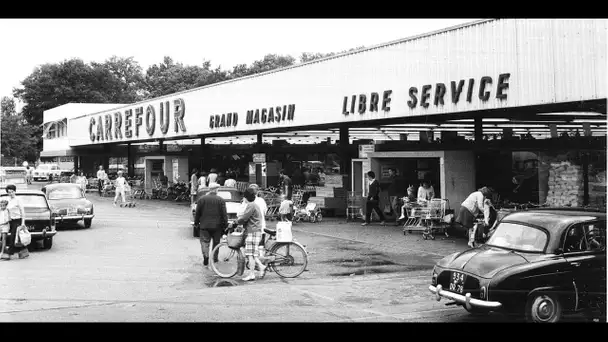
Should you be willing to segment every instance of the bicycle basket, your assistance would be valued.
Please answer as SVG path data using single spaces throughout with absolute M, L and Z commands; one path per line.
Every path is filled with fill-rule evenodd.
M 246 233 L 244 232 L 234 232 L 227 235 L 226 238 L 227 243 L 230 248 L 237 249 L 242 247 L 245 245 Z

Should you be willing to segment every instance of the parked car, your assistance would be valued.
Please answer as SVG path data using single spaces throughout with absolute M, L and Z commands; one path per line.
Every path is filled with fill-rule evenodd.
M 24 206 L 25 214 L 25 223 L 31 234 L 32 241 L 31 245 L 33 246 L 35 241 L 42 241 L 44 249 L 50 249 L 52 246 L 53 238 L 56 234 L 55 220 L 52 216 L 50 207 L 44 193 L 38 190 L 31 190 L 17 189 L 16 196 L 20 198 Z M 8 197 L 8 195 L 3 188 L 0 192 L 0 197 Z
M 238 189 L 229 187 L 220 187 L 217 192 L 218 196 L 222 197 L 226 203 L 228 219 L 229 223 L 230 223 L 236 220 L 240 208 L 242 204 L 242 194 Z M 191 204 L 191 224 L 193 231 L 193 237 L 199 237 L 200 235 L 199 229 L 194 226 L 194 217 L 196 209 L 196 202 Z M 207 188 L 200 188 L 197 193 L 196 201 L 197 201 L 210 190 Z
M 48 181 L 50 173 L 51 174 L 52 174 L 53 179 L 57 179 L 60 175 L 62 170 L 60 170 L 59 166 L 56 164 L 41 164 L 33 171 L 33 175 L 32 177 L 34 181 L 43 180 Z
M 429 288 L 438 301 L 445 298 L 473 313 L 482 314 L 492 311 L 500 311 L 525 317 L 528 322 L 557 322 L 566 314 L 581 312 L 606 322 L 606 213 L 573 208 L 548 210 L 540 209 L 511 213 L 502 219 L 485 245 L 450 255 L 439 261 L 433 269 L 431 284 Z
M 63 223 L 76 223 L 83 220 L 85 228 L 90 228 L 94 217 L 94 208 L 92 202 L 86 199 L 85 193 L 79 184 L 71 183 L 57 183 L 44 186 L 42 190 L 45 194 L 54 217 L 58 224 Z

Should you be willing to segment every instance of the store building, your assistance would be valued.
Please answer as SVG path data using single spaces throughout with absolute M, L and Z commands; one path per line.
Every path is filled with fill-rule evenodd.
M 307 159 L 312 153 L 339 164 L 339 172 L 349 175 L 348 187 L 355 191 L 365 189 L 364 172 L 372 169 L 385 183 L 388 167 L 397 167 L 406 183 L 417 185 L 423 179 L 431 180 L 438 196 L 448 199 L 453 209 L 471 192 L 481 185 L 492 185 L 505 195 L 523 201 L 550 202 L 556 205 L 605 203 L 606 141 L 606 20 L 548 20 L 502 19 L 480 21 L 268 72 L 198 88 L 132 104 L 89 110 L 67 118 L 67 145 L 72 154 L 92 158 L 113 156 L 125 159 L 131 175 L 139 164 L 147 180 L 162 171 L 170 178 L 188 179 L 188 170 L 196 167 L 208 169 L 231 159 L 253 162 L 253 153 L 265 153 L 264 162 L 273 162 L 273 172 L 266 172 L 267 180 L 289 161 Z M 561 177 L 574 179 L 570 185 L 557 182 Z M 299 139 L 307 145 L 289 144 Z M 522 191 L 513 192 L 514 184 Z

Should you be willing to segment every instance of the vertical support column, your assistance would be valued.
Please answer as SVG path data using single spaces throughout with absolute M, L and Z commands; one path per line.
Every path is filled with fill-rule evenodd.
M 106 172 L 109 172 L 109 161 L 111 153 L 111 146 L 108 144 L 104 144 L 103 147 L 103 155 L 102 157 L 101 164 Z
M 79 156 L 73 156 L 73 164 L 74 172 L 77 176 L 79 173 Z
M 208 155 L 207 147 L 205 143 L 205 139 L 203 136 L 201 139 L 200 145 L 200 149 L 198 163 L 198 169 L 201 171 L 205 170 L 204 169 L 204 165 L 205 163 L 208 159 L 207 155 Z
M 481 117 L 476 117 L 474 120 L 474 139 L 477 144 L 483 140 L 483 122 Z
M 582 152 L 581 160 L 582 162 L 583 176 L 584 192 L 583 205 L 589 205 L 589 153 L 587 152 Z
M 164 155 L 166 153 L 167 149 L 166 145 L 164 141 L 165 140 L 159 140 L 159 151 L 161 155 Z
M 255 149 L 258 153 L 261 153 L 262 151 L 263 137 L 263 133 L 257 133 L 257 141 Z
M 351 190 L 351 162 L 352 158 L 350 154 L 350 149 L 349 130 L 347 126 L 341 126 L 339 133 L 339 138 L 340 146 L 339 144 L 340 154 L 340 166 L 341 174 L 349 176 L 344 186 L 347 190 Z
M 127 146 L 127 160 L 128 176 L 130 177 L 134 177 L 134 153 L 132 153 L 132 148 L 131 143 L 128 143 Z

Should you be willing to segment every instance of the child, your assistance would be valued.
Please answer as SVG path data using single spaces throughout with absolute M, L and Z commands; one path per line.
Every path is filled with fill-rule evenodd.
M 282 200 L 281 204 L 280 205 L 279 212 L 282 221 L 291 221 L 292 219 L 293 203 L 293 201 L 286 198 L 286 196 L 281 196 Z
M 1 255 L 1 259 L 10 259 L 10 256 L 5 252 L 6 246 L 7 238 L 9 230 L 9 213 L 7 209 L 8 201 L 9 200 L 3 199 L 0 202 L 0 228 L 2 243 Z
M 406 218 L 407 203 L 411 203 L 416 202 L 416 197 L 414 194 L 414 189 L 413 185 L 410 185 L 407 189 L 407 197 L 403 197 L 404 203 L 401 209 L 401 215 L 399 219 L 400 220 L 402 220 Z

